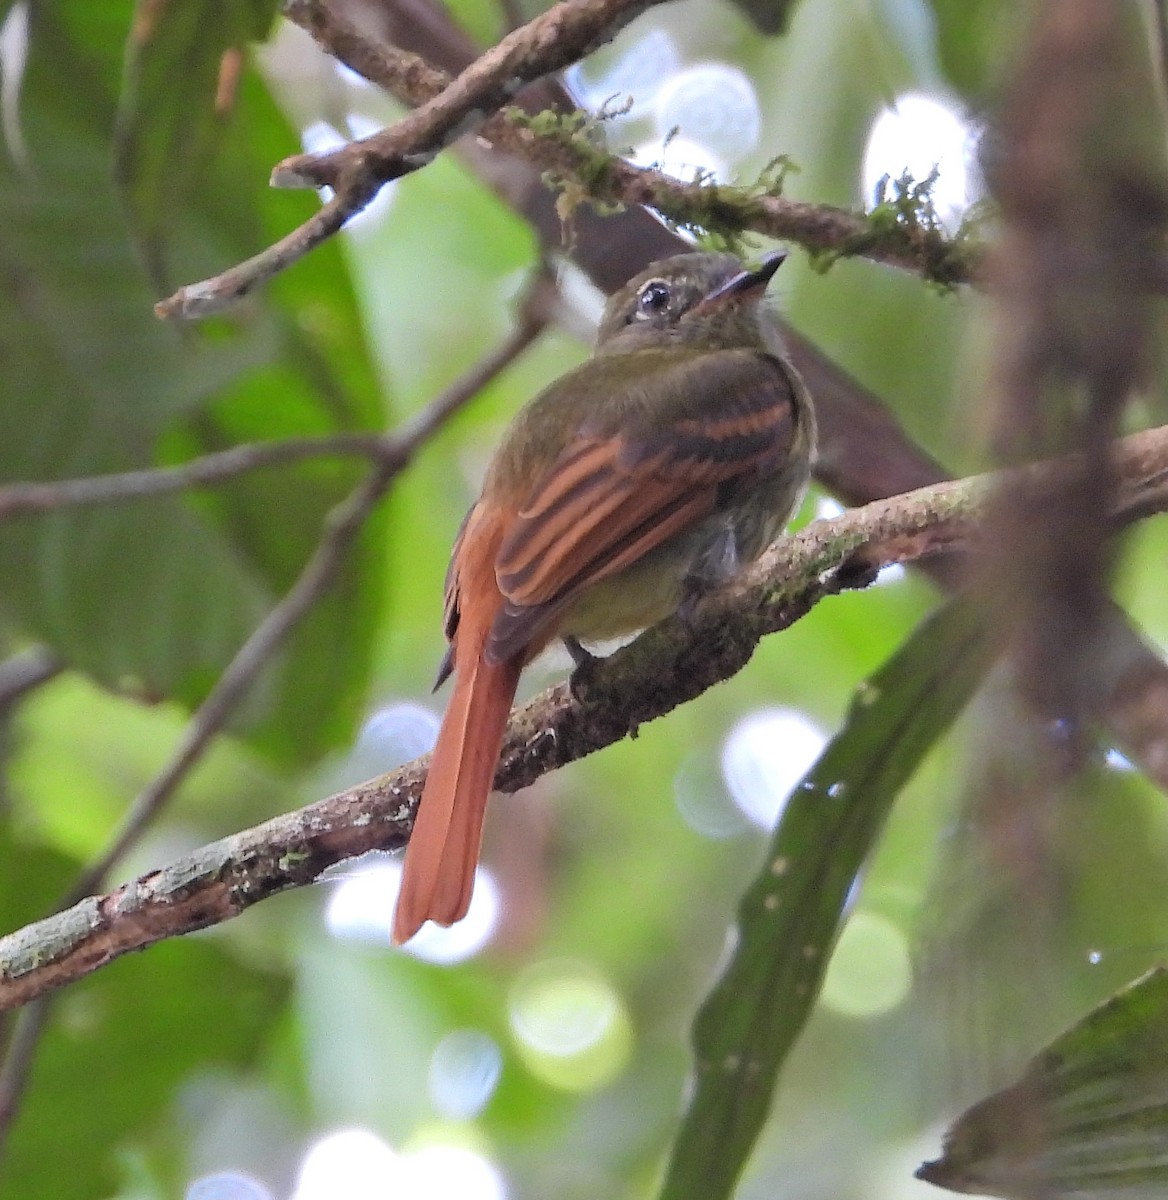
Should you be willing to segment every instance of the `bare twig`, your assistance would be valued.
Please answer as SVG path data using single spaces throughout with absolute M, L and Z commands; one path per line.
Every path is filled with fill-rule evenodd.
M 53 679 L 63 668 L 61 661 L 50 651 L 42 647 L 34 647 L 18 652 L 0 663 L 0 719 L 31 691 Z
M 186 286 L 155 305 L 155 313 L 162 319 L 180 318 L 191 319 L 205 317 L 221 311 L 253 292 L 256 288 L 299 259 L 340 230 L 348 219 L 365 209 L 383 185 L 371 179 L 353 178 L 337 189 L 336 194 L 307 221 L 271 246 L 232 268 L 206 281 Z
M 53 997 L 43 996 L 30 1004 L 17 1016 L 11 1038 L 3 1047 L 3 1062 L 0 1066 L 0 1158 L 2 1158 L 8 1133 L 19 1110 L 21 1100 L 28 1084 L 37 1046 L 44 1031 Z
M 981 252 L 946 238 L 939 228 L 905 223 L 874 224 L 867 216 L 833 206 L 798 202 L 761 189 L 684 182 L 653 168 L 643 168 L 602 150 L 577 120 L 540 121 L 538 131 L 515 109 L 487 118 L 478 133 L 496 148 L 525 158 L 537 169 L 563 177 L 595 202 L 652 208 L 678 223 L 730 228 L 795 241 L 811 250 L 855 254 L 953 284 L 975 278 Z M 316 3 L 296 3 L 286 7 L 287 16 L 310 32 L 324 49 L 407 105 L 423 106 L 449 94 L 453 77 L 410 52 L 391 45 L 374 44 L 332 7 Z M 357 154 L 364 154 L 367 142 L 357 142 L 322 155 L 296 155 L 279 166 L 318 186 L 328 185 L 350 167 Z
M 155 306 L 162 318 L 200 318 L 225 309 L 338 231 L 347 219 L 366 206 L 384 185 L 429 163 L 440 150 L 508 101 L 523 84 L 568 65 L 616 34 L 625 24 L 658 0 L 563 0 L 502 40 L 439 91 L 392 126 L 330 154 L 293 156 L 276 165 L 272 174 L 273 186 L 329 186 L 336 195 L 310 220 L 272 246 L 222 274 L 184 288 Z M 320 0 L 288 0 L 285 11 L 305 22 L 324 7 Z
M 392 436 L 354 435 L 352 443 L 340 438 L 320 439 L 318 443 L 281 443 L 270 447 L 247 446 L 202 460 L 204 474 L 231 468 L 231 472 L 308 456 L 300 450 L 319 449 L 319 442 L 340 443 L 356 453 L 372 453 L 375 462 L 367 476 L 349 496 L 329 514 L 319 544 L 291 588 L 246 641 L 192 717 L 171 760 L 136 799 L 105 851 L 83 872 L 63 902 L 73 906 L 95 888 L 168 801 L 225 723 L 243 695 L 332 583 L 346 555 L 373 510 L 395 478 L 439 427 L 520 356 L 545 329 L 553 306 L 547 290 L 554 287 L 542 262 L 519 300 L 516 325 L 511 334 Z M 7 1041 L 0 1040 L 0 1150 L 27 1084 L 36 1047 L 47 1020 L 48 999 L 39 999 L 24 1015 Z M 153 472 L 130 473 L 145 487 L 157 487 Z M 179 486 L 191 486 L 181 475 Z M 78 480 L 78 488 L 92 481 Z
M 338 456 L 359 456 L 377 459 L 390 452 L 383 434 L 347 432 L 315 438 L 301 438 L 270 442 L 250 443 L 204 455 L 180 464 L 102 475 L 44 482 L 17 482 L 0 486 L 0 521 L 19 514 L 44 512 L 62 508 L 139 499 L 215 485 L 249 472 L 292 464 L 319 457 Z
M 77 881 L 66 902 L 70 904 L 92 891 L 168 800 L 219 731 L 249 687 L 336 578 L 337 571 L 371 512 L 398 474 L 439 427 L 530 346 L 545 326 L 547 276 L 541 267 L 521 302 L 518 321 L 512 333 L 394 435 L 380 440 L 377 461 L 357 488 L 329 514 L 320 543 L 289 590 L 244 643 L 191 719 L 171 760 L 136 799 L 108 847 Z
M 514 792 L 549 771 L 608 745 L 742 669 L 762 636 L 793 623 L 824 596 L 864 579 L 877 567 L 972 545 L 991 489 L 1004 477 L 999 474 L 940 484 L 853 510 L 777 542 L 734 588 L 709 600 L 692 626 L 674 618 L 662 623 L 600 665 L 578 698 L 565 683 L 552 688 L 513 714 L 494 783 L 501 791 Z M 213 844 L 98 897 L 89 897 L 67 910 L 0 939 L 0 1010 L 16 1007 L 76 979 L 119 956 L 166 938 L 224 921 L 276 892 L 310 883 L 329 865 L 376 848 L 398 848 L 407 840 L 429 757 L 410 762 L 396 771 Z M 1120 487 L 1115 516 L 1145 515 L 1149 493 L 1168 501 L 1163 484 L 1168 468 L 1168 426 L 1129 437 L 1115 445 L 1113 463 Z M 1025 469 L 1031 478 L 1055 480 L 1074 468 L 1073 459 Z

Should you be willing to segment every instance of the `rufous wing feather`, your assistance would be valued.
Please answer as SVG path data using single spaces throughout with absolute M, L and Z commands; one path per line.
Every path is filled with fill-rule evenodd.
M 789 452 L 795 432 L 794 390 L 788 373 L 776 359 L 749 350 L 706 353 L 689 363 L 691 392 L 713 398 L 710 412 L 695 413 L 682 409 L 670 423 L 602 436 L 583 430 L 572 440 L 519 508 L 498 549 L 497 576 L 505 602 L 491 634 L 486 653 L 490 659 L 505 659 L 528 643 L 545 637 L 564 608 L 586 588 L 613 575 L 715 510 L 720 487 L 767 472 Z M 644 390 L 675 385 L 664 368 L 639 383 Z M 660 414 L 662 405 L 650 404 L 647 408 Z

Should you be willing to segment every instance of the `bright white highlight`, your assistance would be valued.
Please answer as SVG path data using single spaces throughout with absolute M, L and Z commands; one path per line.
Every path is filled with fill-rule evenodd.
M 664 137 L 676 127 L 682 136 L 701 146 L 716 147 L 718 155 L 731 164 L 741 161 L 758 147 L 761 129 L 761 115 L 756 91 L 749 77 L 738 68 L 722 63 L 705 63 L 684 70 L 671 77 L 658 92 L 655 104 L 655 119 L 659 133 Z
M 394 1188 L 399 1170 L 399 1157 L 388 1144 L 369 1131 L 353 1129 L 333 1133 L 319 1140 L 305 1156 L 291 1200 L 388 1200 L 392 1196 L 400 1196 L 401 1192 Z
M 346 765 L 346 775 L 352 774 L 354 781 L 363 780 L 409 761 L 433 749 L 441 720 L 430 708 L 414 703 L 402 702 L 385 706 L 375 711 L 366 721 L 359 733 Z
M 370 864 L 360 866 L 341 879 L 330 899 L 325 914 L 325 922 L 329 932 L 338 938 L 371 942 L 388 947 L 391 941 L 392 916 L 401 883 L 401 861 L 378 855 Z M 493 935 L 498 921 L 500 902 L 497 884 L 487 868 L 480 866 L 477 870 L 473 896 L 466 918 L 447 929 L 429 922 L 403 948 L 409 953 L 428 962 L 449 965 L 466 960 L 481 950 Z
M 431 1145 L 405 1155 L 396 1153 L 388 1144 L 367 1130 L 351 1129 L 328 1135 L 316 1143 L 305 1156 L 291 1200 L 507 1200 L 506 1184 L 498 1168 L 482 1155 L 461 1146 Z
M 466 1120 L 478 1114 L 489 1100 L 498 1084 L 502 1070 L 502 1053 L 497 1043 L 485 1033 L 474 1029 L 461 1029 L 450 1033 L 440 1041 L 433 1054 L 429 1068 L 428 1085 L 432 1104 L 441 1115 L 453 1120 Z
M 192 1182 L 186 1190 L 183 1200 L 272 1200 L 272 1194 L 267 1187 L 253 1178 L 234 1171 L 226 1171 L 204 1176 Z
M 593 77 L 581 66 L 572 67 L 565 74 L 566 81 L 573 94 L 584 107 L 597 110 L 613 99 L 617 105 L 630 96 L 634 102 L 630 117 L 643 116 L 647 106 L 651 104 L 663 84 L 680 69 L 681 61 L 672 39 L 663 30 L 655 29 L 638 39 L 604 72 Z
M 778 819 L 789 795 L 823 750 L 827 742 L 826 735 L 802 713 L 792 709 L 770 708 L 747 715 L 734 726 L 727 738 L 722 751 L 722 772 L 727 786 L 736 804 L 752 823 L 764 829 L 771 829 Z
M 815 512 L 815 519 L 832 519 L 843 514 L 846 508 L 833 497 L 822 494 L 816 499 Z
M 655 166 L 664 173 L 684 182 L 691 182 L 699 175 L 711 177 L 717 182 L 725 182 L 730 175 L 727 161 L 705 144 L 680 135 L 668 140 L 658 139 L 643 143 L 634 148 L 632 161 L 641 166 Z
M 441 965 L 452 965 L 471 958 L 487 945 L 495 933 L 501 908 L 498 885 L 488 868 L 480 865 L 476 870 L 473 894 L 467 915 L 453 926 L 445 927 L 427 921 L 422 928 L 404 947 L 405 951 L 422 960 Z
M 932 96 L 919 93 L 907 93 L 878 115 L 870 131 L 862 168 L 863 188 L 866 199 L 873 196 L 882 177 L 887 176 L 894 181 L 906 172 L 917 182 L 924 181 L 936 167 L 939 175 L 932 192 L 937 214 L 947 226 L 955 227 L 974 198 L 969 169 L 969 153 L 972 137 L 971 128 L 953 107 Z
M 0 130 L 13 160 L 22 164 L 27 163 L 27 153 L 20 125 L 19 99 L 28 56 L 29 10 L 27 0 L 20 0 L 11 7 L 0 29 Z

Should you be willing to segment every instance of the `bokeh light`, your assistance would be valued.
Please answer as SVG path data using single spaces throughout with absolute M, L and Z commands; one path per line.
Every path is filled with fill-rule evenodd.
M 383 706 L 374 711 L 364 723 L 350 752 L 330 773 L 329 785 L 339 789 L 381 774 L 432 750 L 438 734 L 440 718 L 432 709 L 420 704 L 409 702 L 399 702 Z
M 348 1129 L 329 1134 L 315 1143 L 305 1155 L 291 1200 L 383 1200 L 401 1194 L 395 1190 L 400 1158 L 388 1144 L 371 1132 L 361 1129 Z
M 736 723 L 725 740 L 721 758 L 723 777 L 734 801 L 749 820 L 759 828 L 773 828 L 791 792 L 820 755 L 827 742 L 825 733 L 804 714 L 795 710 L 775 707 L 752 712 Z
M 900 96 L 877 116 L 870 130 L 863 160 L 862 177 L 865 198 L 873 197 L 882 176 L 895 180 L 907 172 L 916 182 L 923 182 L 935 168 L 939 175 L 931 193 L 938 215 L 948 227 L 956 227 L 973 198 L 974 187 L 969 166 L 973 134 L 971 128 L 956 109 L 939 98 L 921 93 L 907 93 Z
M 473 1029 L 459 1029 L 445 1036 L 437 1045 L 431 1059 L 428 1077 L 428 1086 L 431 1102 L 438 1113 L 452 1120 L 468 1119 L 478 1114 L 489 1101 L 497 1086 L 502 1073 L 502 1052 L 497 1043 L 486 1033 Z
M 332 874 L 328 878 L 338 881 L 325 911 L 325 924 L 330 933 L 337 938 L 370 942 L 386 947 L 390 946 L 392 918 L 401 882 L 401 860 L 382 854 L 368 855 L 356 866 L 350 864 L 343 874 Z M 497 926 L 500 908 L 499 888 L 489 870 L 481 865 L 477 868 L 473 895 L 467 917 L 448 928 L 427 922 L 403 950 L 428 962 L 449 965 L 466 960 L 479 952 L 491 939 Z
M 192 1182 L 184 1192 L 184 1200 L 272 1200 L 272 1194 L 266 1186 L 252 1177 L 233 1171 L 224 1171 L 204 1176 Z
M 404 1153 L 398 1153 L 382 1139 L 366 1129 L 348 1129 L 329 1134 L 317 1141 L 305 1155 L 291 1200 L 506 1200 L 507 1188 L 502 1174 L 496 1165 L 482 1154 L 461 1145 L 432 1144 Z
M 639 144 L 634 149 L 631 160 L 640 166 L 654 167 L 679 180 L 689 182 L 700 176 L 712 177 L 715 182 L 724 182 L 730 177 L 727 161 L 707 145 L 682 135 L 669 138 L 659 138 Z
M 532 1074 L 550 1085 L 569 1091 L 590 1091 L 610 1082 L 625 1067 L 632 1049 L 632 1026 L 623 1002 L 612 986 L 587 964 L 567 961 L 544 961 L 525 970 L 512 986 L 509 1009 L 511 1027 L 517 1051 Z
M 859 910 L 847 922 L 832 956 L 823 984 L 821 999 L 825 1006 L 843 1015 L 854 1017 L 873 1017 L 892 1010 L 904 1000 L 910 990 L 912 975 L 911 957 L 905 933 L 883 914 Z
M 674 779 L 675 803 L 682 818 L 688 826 L 704 837 L 722 839 L 742 834 L 753 827 L 729 794 L 718 763 L 708 754 L 696 753 L 683 760 Z
M 495 1164 L 481 1154 L 465 1146 L 435 1144 L 426 1146 L 402 1156 L 400 1163 L 400 1183 L 392 1192 L 386 1193 L 386 1199 L 401 1200 L 506 1200 L 507 1190 L 503 1175 Z
M 749 77 L 740 69 L 729 64 L 712 62 L 692 66 L 671 76 L 658 91 L 654 106 L 658 133 L 664 137 L 677 128 L 681 136 L 698 145 L 717 148 L 717 155 L 730 164 L 738 163 L 757 149 L 761 130 L 761 115 L 756 91 Z
M 635 40 L 602 70 L 595 70 L 595 60 L 574 66 L 565 72 L 565 81 L 570 91 L 583 107 L 597 111 L 614 98 L 619 102 L 629 96 L 633 101 L 632 117 L 643 115 L 664 83 L 680 69 L 681 59 L 672 38 L 661 29 L 653 29 Z

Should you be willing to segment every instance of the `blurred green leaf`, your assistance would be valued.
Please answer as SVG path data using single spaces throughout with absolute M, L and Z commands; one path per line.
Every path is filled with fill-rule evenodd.
M 250 43 L 265 38 L 275 16 L 279 0 L 200 0 L 178 4 L 138 0 L 126 48 L 125 77 L 115 134 L 115 176 L 131 217 L 131 227 L 141 248 L 151 280 L 160 292 L 170 287 L 164 261 L 164 241 L 173 228 L 174 217 L 198 188 L 237 102 L 236 91 Z
M 0 1173 L 0 1193 L 26 1200 L 87 1200 L 110 1194 L 117 1177 L 117 1157 L 121 1148 L 150 1136 L 191 1073 L 219 1066 L 243 1067 L 256 1062 L 266 1032 L 288 993 L 285 977 L 241 963 L 211 941 L 187 939 L 153 947 L 149 955 L 131 957 L 97 974 L 55 1002 L 48 1031 L 39 1047 L 31 1086 L 9 1139 Z
M 129 3 L 94 7 L 76 2 L 35 10 L 20 116 L 30 162 L 25 166 L 0 156 L 0 218 L 11 235 L 0 246 L 0 354 L 5 364 L 6 402 L 0 406 L 0 478 L 53 479 L 150 465 L 241 441 L 382 425 L 377 386 L 339 247 L 326 246 L 236 322 L 181 335 L 159 323 L 108 177 L 122 46 L 132 16 Z M 59 512 L 9 523 L 0 532 L 4 614 L 17 631 L 49 643 L 67 661 L 103 683 L 139 694 L 197 704 L 237 648 L 294 577 L 318 540 L 322 519 L 359 478 L 355 464 L 327 460 L 241 482 L 217 495 Z M 382 599 L 383 519 L 373 521 L 334 588 L 303 626 L 236 724 L 269 753 L 285 761 L 306 761 L 347 740 L 361 709 Z M 272 161 L 295 146 L 295 138 L 250 67 L 241 80 L 234 121 L 217 131 L 217 152 L 188 183 L 192 196 L 166 215 L 176 270 L 193 279 L 243 258 L 311 213 L 316 198 L 273 196 L 263 184 Z M 151 213 L 146 196 L 162 202 L 156 186 L 144 187 L 140 207 Z M 163 171 L 153 154 L 141 166 Z
M 922 1165 L 917 1177 L 950 1190 L 1005 1197 L 1029 1195 L 1094 1197 L 1163 1195 L 1168 1186 L 1168 1124 L 1164 1121 L 1168 1090 L 1168 970 L 1159 967 L 1127 987 L 1059 1037 L 1031 1061 L 1019 1081 L 972 1106 L 946 1131 L 942 1158 Z
M 1006 50 L 1018 45 L 1030 12 L 1026 7 L 1010 3 L 1006 0 L 930 0 L 936 16 L 940 57 L 948 79 L 968 100 L 984 102 L 1001 80 L 1001 70 Z
M 927 752 L 969 700 L 991 658 L 981 625 L 968 602 L 952 602 L 920 627 L 890 661 L 858 689 L 846 724 L 789 798 L 762 870 L 740 902 L 739 939 L 733 958 L 694 1022 L 696 1089 L 676 1141 L 661 1200 L 716 1200 L 730 1195 L 768 1113 L 779 1069 L 811 1010 L 835 940 L 845 918 L 850 893 L 895 797 Z

